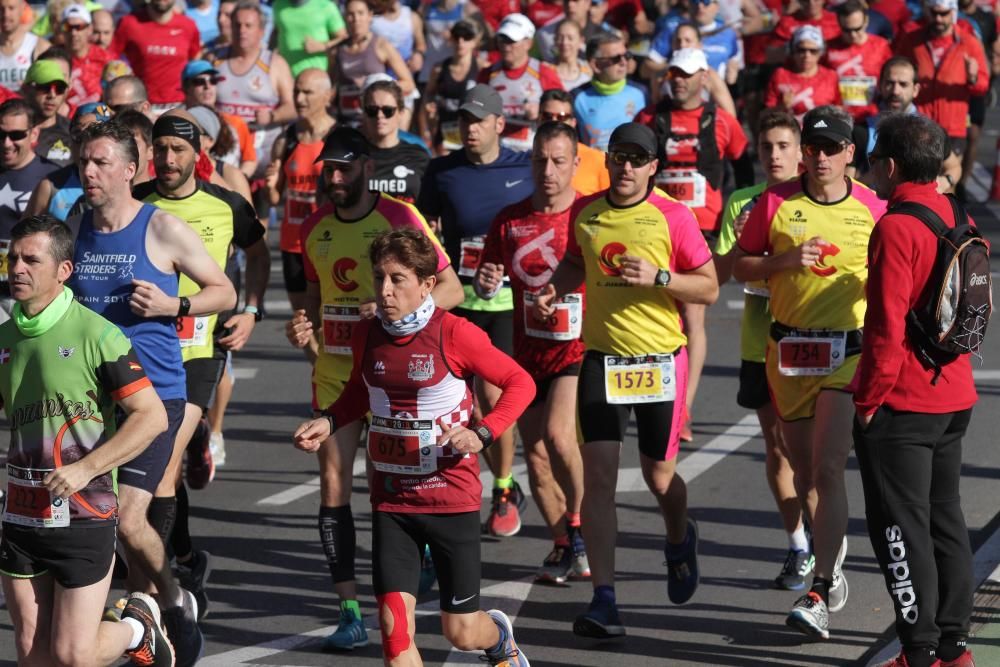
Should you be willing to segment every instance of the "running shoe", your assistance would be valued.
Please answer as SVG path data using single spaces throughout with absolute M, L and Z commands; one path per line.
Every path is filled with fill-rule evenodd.
M 580 580 L 590 579 L 591 574 L 582 533 L 579 527 L 569 527 L 568 530 L 570 541 L 572 556 L 572 570 L 569 575 L 569 579 Z
M 367 646 L 369 642 L 368 635 L 363 620 L 356 615 L 352 609 L 341 607 L 340 621 L 337 630 L 325 638 L 323 645 L 323 651 L 347 651 L 357 648 Z
M 132 664 L 144 667 L 173 667 L 175 658 L 173 648 L 161 625 L 161 614 L 158 606 L 152 597 L 144 593 L 133 593 L 129 598 L 122 613 L 122 618 L 132 618 L 141 623 L 144 629 L 143 635 L 138 646 L 134 649 L 126 651 L 124 657 L 128 657 Z
M 207 420 L 202 416 L 186 448 L 187 454 L 187 464 L 185 478 L 188 487 L 195 490 L 203 489 L 214 479 L 215 471 L 215 466 L 210 450 L 210 440 L 211 432 Z
M 827 606 L 818 593 L 811 591 L 796 601 L 791 611 L 786 618 L 786 625 L 799 631 L 808 636 L 815 638 L 829 639 L 829 614 Z
M 436 569 L 429 547 L 425 544 L 421 567 L 418 589 L 418 596 L 423 595 L 432 589 L 437 578 Z
M 534 577 L 536 582 L 555 584 L 564 584 L 573 572 L 573 566 L 574 556 L 570 547 L 555 544 Z
M 831 585 L 828 596 L 829 602 L 829 610 L 831 613 L 840 611 L 846 604 L 848 597 L 849 590 L 847 580 L 844 575 L 842 567 L 847 553 L 847 539 L 845 535 L 842 545 L 838 553 L 833 572 Z
M 516 482 L 506 489 L 493 488 L 491 512 L 487 520 L 487 532 L 493 536 L 502 537 L 509 537 L 517 534 L 522 527 L 520 515 L 523 510 L 519 507 L 524 503 L 524 495 L 519 486 Z
M 813 554 L 803 551 L 789 549 L 781 571 L 774 581 L 776 588 L 786 590 L 803 590 L 806 585 L 805 577 L 814 569 L 815 559 Z
M 527 657 L 520 651 L 514 638 L 512 624 L 508 616 L 502 611 L 494 609 L 486 612 L 502 631 L 506 633 L 506 638 L 501 644 L 499 650 L 494 652 L 484 651 L 484 660 L 493 667 L 531 667 Z
M 689 516 L 686 538 L 686 545 L 682 547 L 677 547 L 668 543 L 665 549 L 666 563 L 668 570 L 668 598 L 675 604 L 682 604 L 688 601 L 694 594 L 699 584 L 699 573 L 697 561 L 698 532 L 696 522 Z
M 879 663 L 876 667 L 911 667 L 910 663 L 904 654 L 901 652 L 898 656 L 886 662 Z M 939 660 L 935 660 L 931 665 L 931 667 L 943 667 L 944 663 Z
M 162 610 L 162 614 L 164 626 L 174 648 L 177 667 L 191 667 L 201 658 L 204 650 L 204 637 L 197 623 L 197 617 L 198 613 L 196 599 L 192 593 L 182 588 L 183 602 L 181 606 Z
M 626 630 L 622 624 L 616 603 L 597 599 L 596 595 L 592 600 L 587 611 L 576 618 L 573 625 L 573 631 L 575 635 L 586 638 L 604 640 L 622 638 L 626 636 Z
M 967 649 L 964 653 L 954 660 L 947 661 L 941 660 L 940 663 L 940 667 L 976 667 L 972 652 Z
M 226 453 L 224 435 L 220 432 L 213 432 L 210 436 L 209 450 L 214 464 L 216 468 L 224 467 L 226 461 Z
M 207 616 L 209 602 L 205 588 L 212 570 L 211 553 L 201 550 L 193 550 L 191 559 L 185 563 L 177 563 L 178 578 L 182 587 L 194 594 L 197 603 L 198 617 L 199 622 Z

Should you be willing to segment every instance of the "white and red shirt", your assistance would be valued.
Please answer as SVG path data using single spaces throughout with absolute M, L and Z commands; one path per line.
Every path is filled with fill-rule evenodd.
M 835 70 L 838 76 L 840 93 L 844 107 L 857 121 L 869 114 L 882 66 L 893 55 L 888 41 L 879 36 L 869 34 L 863 44 L 845 44 L 843 40 L 839 39 L 829 44 L 822 64 Z
M 101 76 L 104 66 L 112 59 L 110 54 L 104 49 L 92 44 L 87 54 L 83 58 L 72 57 L 70 82 L 67 103 L 74 108 L 88 103 L 100 101 L 102 93 Z
M 468 426 L 473 411 L 472 376 L 478 376 L 500 387 L 503 393 L 495 408 L 480 422 L 496 437 L 512 425 L 535 396 L 534 384 L 527 373 L 512 359 L 494 347 L 484 331 L 468 321 L 437 308 L 425 327 L 411 336 L 395 337 L 386 332 L 378 319 L 365 320 L 356 327 L 352 339 L 353 367 L 349 381 L 337 401 L 327 410 L 339 425 L 355 421 L 370 411 L 372 420 L 368 444 L 373 473 L 370 486 L 373 511 L 408 513 L 449 513 L 479 511 L 482 491 L 477 455 L 462 455 L 447 445 L 438 448 L 437 442 L 443 431 L 457 425 Z M 429 466 L 429 472 L 396 473 L 393 468 Z
M 781 105 L 785 92 L 791 92 L 793 96 L 790 111 L 800 122 L 807 111 L 819 106 L 830 104 L 838 106 L 842 104 L 838 77 L 835 71 L 827 67 L 819 66 L 817 73 L 809 77 L 795 73 L 783 66 L 776 69 L 769 82 L 765 97 L 765 107 L 773 107 Z
M 544 91 L 551 89 L 563 90 L 562 82 L 555 68 L 534 58 L 530 58 L 524 66 L 514 69 L 506 69 L 501 62 L 497 62 L 478 73 L 478 81 L 489 85 L 497 91 L 501 97 L 506 123 L 501 140 L 503 144 L 515 150 L 531 150 L 533 137 L 532 122 L 526 119 L 526 105 L 539 105 L 541 96 Z
M 183 102 L 184 96 L 181 87 L 181 74 L 185 65 L 198 56 L 200 49 L 200 35 L 196 25 L 190 18 L 175 12 L 168 22 L 162 24 L 153 20 L 144 10 L 123 17 L 114 35 L 109 51 L 113 58 L 126 57 L 135 74 L 145 83 L 150 103 L 160 105 Z
M 537 382 L 581 361 L 585 349 L 580 337 L 584 312 L 584 289 L 582 285 L 574 294 L 560 300 L 555 317 L 546 323 L 538 323 L 532 315 L 531 300 L 549 281 L 565 253 L 570 229 L 570 208 L 554 214 L 535 211 L 530 198 L 500 210 L 486 237 L 482 261 L 504 265 L 514 296 L 514 319 L 513 342 L 514 358 Z

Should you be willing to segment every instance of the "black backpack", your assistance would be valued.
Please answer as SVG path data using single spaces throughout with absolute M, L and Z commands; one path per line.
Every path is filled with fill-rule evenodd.
M 954 227 L 949 227 L 929 207 L 913 202 L 903 202 L 892 207 L 887 213 L 911 215 L 921 221 L 938 237 L 937 256 L 928 282 L 929 298 L 923 306 L 910 310 L 907 316 L 907 332 L 925 366 L 935 369 L 934 384 L 940 374 L 941 366 L 962 354 L 977 353 L 983 341 L 992 310 L 992 286 L 988 245 L 978 230 L 969 223 L 965 210 L 955 197 L 948 196 L 956 223 Z

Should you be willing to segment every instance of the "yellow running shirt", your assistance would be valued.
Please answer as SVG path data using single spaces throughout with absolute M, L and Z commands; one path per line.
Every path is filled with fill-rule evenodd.
M 424 219 L 414 206 L 382 193 L 371 212 L 358 220 L 343 220 L 338 217 L 332 204 L 324 204 L 302 224 L 303 260 L 307 280 L 320 283 L 322 335 L 313 377 L 319 407 L 324 408 L 336 398 L 320 388 L 341 385 L 349 378 L 352 368 L 351 337 L 354 325 L 358 321 L 360 304 L 374 300 L 373 275 L 368 253 L 371 241 L 383 232 L 401 228 L 417 228 L 433 240 L 438 256 L 437 272 L 449 267 L 450 261 Z
M 568 237 L 567 252 L 582 257 L 586 271 L 586 311 L 582 335 L 588 350 L 625 356 L 672 352 L 688 342 L 681 326 L 677 303 L 663 288 L 630 286 L 620 276 L 620 257 L 627 254 L 643 257 L 659 267 L 678 272 L 693 271 L 711 260 L 711 254 L 691 210 L 655 187 L 645 200 L 628 207 L 617 207 L 606 198 L 606 191 L 576 200 L 571 213 L 572 234 Z
M 815 201 L 804 190 L 805 174 L 799 179 L 779 184 L 767 189 L 751 212 L 738 243 L 742 251 L 750 255 L 780 255 L 817 236 L 829 242 L 815 266 L 782 271 L 767 278 L 771 294 L 771 313 L 777 322 L 796 329 L 823 329 L 839 331 L 851 331 L 863 327 L 866 303 L 865 292 L 868 271 L 867 256 L 869 237 L 876 222 L 885 211 L 886 205 L 873 191 L 856 181 L 850 180 L 846 197 L 836 202 L 826 203 Z

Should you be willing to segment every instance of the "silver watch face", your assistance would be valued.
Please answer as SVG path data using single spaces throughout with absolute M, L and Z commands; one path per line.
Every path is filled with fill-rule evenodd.
M 664 286 L 668 284 L 669 280 L 669 272 L 664 269 L 659 269 L 656 274 L 655 279 L 655 283 L 660 286 Z

